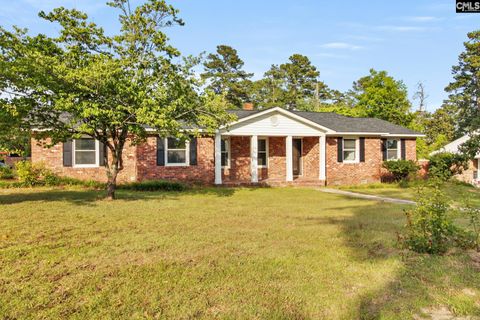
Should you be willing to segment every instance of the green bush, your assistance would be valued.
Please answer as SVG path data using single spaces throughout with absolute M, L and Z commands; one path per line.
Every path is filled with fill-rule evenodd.
M 8 167 L 0 167 L 0 179 L 12 179 L 16 176 L 15 175 L 12 169 Z
M 41 164 L 33 164 L 28 161 L 21 161 L 16 164 L 16 169 L 19 182 L 13 183 L 6 183 L 0 184 L 0 188 L 24 187 L 43 186 L 80 186 L 98 189 L 104 188 L 106 184 L 91 180 L 85 181 L 67 177 L 60 177 L 50 170 Z
M 452 246 L 457 242 L 457 238 L 462 238 L 453 222 L 448 201 L 446 196 L 440 189 L 438 185 L 429 188 L 425 188 L 420 191 L 415 208 L 406 212 L 407 218 L 407 232 L 405 238 L 405 244 L 408 249 L 421 253 L 438 254 L 443 254 Z
M 124 184 L 118 186 L 118 189 L 128 190 L 141 191 L 183 191 L 187 189 L 186 185 L 179 182 L 175 182 L 162 180 L 147 180 L 147 181 Z
M 473 205 L 467 201 L 464 205 L 460 210 L 462 215 L 466 216 L 469 222 L 469 225 L 471 229 L 470 234 L 471 242 L 471 246 L 475 248 L 478 251 L 480 251 L 480 208 Z
M 429 177 L 436 178 L 446 181 L 450 179 L 455 175 L 461 173 L 468 168 L 468 160 L 465 156 L 457 154 L 446 152 L 442 152 L 431 156 L 429 160 L 429 164 L 428 173 Z
M 41 184 L 41 177 L 43 168 L 38 166 L 34 166 L 30 161 L 18 161 L 15 165 L 17 175 L 20 182 L 22 184 L 25 186 L 33 186 Z
M 421 167 L 413 161 L 409 160 L 391 160 L 387 161 L 384 161 L 383 166 L 385 168 L 391 173 L 395 181 L 407 180 L 411 176 L 415 174 Z

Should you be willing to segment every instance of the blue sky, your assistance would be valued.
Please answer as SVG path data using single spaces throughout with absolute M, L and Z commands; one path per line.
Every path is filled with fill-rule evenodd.
M 377 1 L 313 1 L 296 1 L 278 0 L 274 1 L 230 0 L 184 0 L 169 2 L 181 10 L 180 15 L 185 21 L 186 25 L 165 30 L 174 45 L 184 54 L 198 54 L 203 51 L 212 52 L 218 44 L 226 44 L 235 47 L 244 61 L 246 70 L 255 73 L 255 78 L 259 78 L 271 65 L 285 62 L 292 53 L 300 53 L 308 56 L 321 73 L 321 79 L 331 87 L 342 91 L 351 88 L 352 82 L 367 73 L 370 68 L 387 71 L 397 79 L 403 80 L 408 87 L 410 99 L 418 81 L 424 82 L 428 94 L 427 109 L 432 110 L 439 106 L 445 97 L 444 88 L 451 80 L 451 66 L 457 63 L 458 54 L 462 51 L 467 32 L 480 28 L 480 14 L 455 14 L 455 0 Z M 116 14 L 100 0 L 0 0 L 0 24 L 8 26 L 14 24 L 29 28 L 31 32 L 52 34 L 60 28 L 39 20 L 36 15 L 39 10 L 49 10 L 56 6 L 75 7 L 88 13 L 95 22 L 105 27 L 109 33 L 117 28 Z

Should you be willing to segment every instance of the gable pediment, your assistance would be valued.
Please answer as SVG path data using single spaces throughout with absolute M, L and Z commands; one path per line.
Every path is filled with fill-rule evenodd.
M 234 123 L 227 128 L 221 131 L 224 135 L 247 135 L 270 136 L 284 136 L 288 135 L 297 136 L 317 136 L 322 135 L 329 129 L 322 128 L 314 123 L 308 123 L 310 122 L 292 114 L 287 111 L 275 110 L 267 112 L 258 114 L 247 119 Z

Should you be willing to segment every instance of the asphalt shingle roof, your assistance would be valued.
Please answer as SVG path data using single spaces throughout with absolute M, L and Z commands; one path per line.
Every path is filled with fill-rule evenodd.
M 316 112 L 294 111 L 290 111 L 294 114 L 316 123 L 322 126 L 340 133 L 382 133 L 408 135 L 417 135 L 421 133 L 409 129 L 398 125 L 396 125 L 384 120 L 373 118 L 358 118 L 345 116 L 330 112 Z M 255 114 L 264 110 L 255 110 L 251 111 L 245 110 L 231 110 L 230 112 L 236 115 L 240 119 Z

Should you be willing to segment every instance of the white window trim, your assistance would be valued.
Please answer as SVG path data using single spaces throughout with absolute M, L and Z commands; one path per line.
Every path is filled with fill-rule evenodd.
M 395 138 L 389 138 L 391 139 L 387 139 L 385 149 L 386 147 L 387 159 L 385 160 L 390 161 L 396 161 L 401 159 L 401 139 Z M 388 159 L 388 151 L 391 150 L 395 150 L 393 149 L 388 149 L 388 141 L 395 141 L 393 140 L 397 141 L 397 157 L 394 159 Z
M 77 168 L 95 168 L 100 166 L 99 163 L 99 154 L 100 144 L 98 140 L 94 139 L 95 143 L 95 164 L 76 164 L 76 140 L 81 140 L 79 139 L 73 139 L 72 142 L 72 167 Z M 82 138 L 84 139 L 92 139 L 94 138 L 88 137 Z
M 349 164 L 353 164 L 360 163 L 360 141 L 358 137 L 344 137 L 342 143 L 342 155 L 343 163 Z M 355 140 L 355 159 L 353 160 L 345 160 L 344 158 L 345 144 L 345 140 Z
M 265 145 L 266 151 L 265 149 L 266 159 L 266 164 L 264 165 L 258 165 L 258 168 L 268 168 L 269 166 L 269 141 L 268 137 L 258 137 L 258 140 L 265 140 Z M 260 152 L 257 145 L 257 158 L 258 160 L 258 155 Z M 258 146 L 258 141 L 257 144 Z
M 231 165 L 231 141 L 230 137 L 223 137 L 220 139 L 225 141 L 227 157 L 227 164 L 221 166 L 222 168 L 229 169 Z M 223 153 L 221 150 L 221 157 Z
M 182 167 L 189 166 L 190 164 L 190 151 L 189 153 L 190 148 L 190 144 L 189 140 L 185 141 L 185 149 L 169 149 L 168 147 L 168 138 L 164 138 L 164 152 L 165 166 L 174 167 Z M 168 150 L 173 151 L 178 151 L 185 150 L 186 155 L 185 156 L 185 162 L 183 163 L 169 163 L 168 160 Z M 174 137 L 169 137 L 172 138 Z

